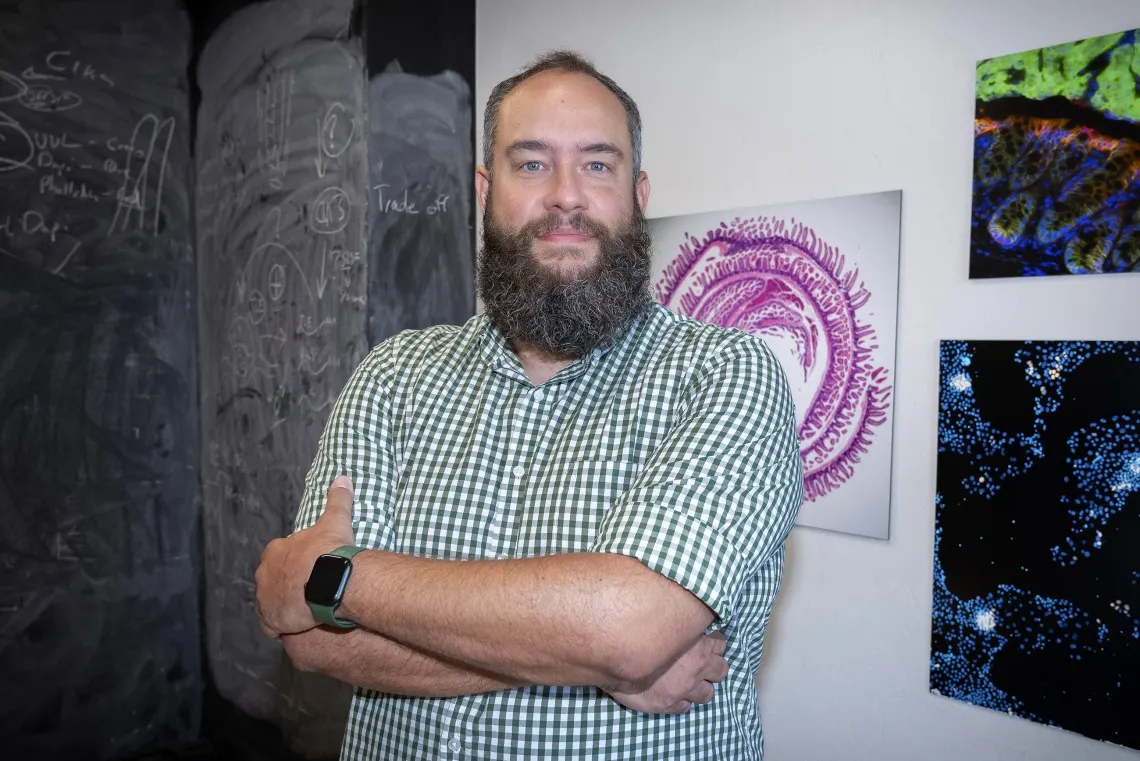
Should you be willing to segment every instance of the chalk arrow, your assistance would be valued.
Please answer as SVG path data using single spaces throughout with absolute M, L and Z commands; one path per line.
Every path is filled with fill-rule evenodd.
M 327 244 L 321 241 L 321 272 L 316 284 L 317 295 L 319 299 L 323 298 L 323 295 L 328 283 L 328 279 L 325 273 L 325 266 L 327 250 Z

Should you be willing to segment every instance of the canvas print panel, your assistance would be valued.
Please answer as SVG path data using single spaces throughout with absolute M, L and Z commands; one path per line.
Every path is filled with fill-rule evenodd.
M 654 278 L 657 298 L 672 310 L 713 324 L 741 329 L 764 339 L 780 359 L 795 400 L 805 475 L 806 500 L 800 515 L 801 524 L 886 539 L 889 529 L 891 425 L 901 197 L 900 191 L 792 204 L 655 219 L 650 222 L 655 247 Z
M 1140 103 L 1140 59 L 1135 30 L 980 61 L 977 67 L 970 278 L 1134 272 L 1140 271 Z
M 941 346 L 940 399 L 930 689 L 938 694 L 1140 750 L 1140 743 L 1140 585 L 1140 342 L 1014 341 L 944 341 Z

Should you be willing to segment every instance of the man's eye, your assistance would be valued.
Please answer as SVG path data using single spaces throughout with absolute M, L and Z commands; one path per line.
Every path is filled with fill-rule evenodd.
M 542 167 L 541 162 L 535 161 L 528 161 L 523 164 L 522 167 L 523 170 L 529 172 L 534 172 L 539 171 Z
M 587 166 L 590 171 L 599 172 L 604 172 L 609 168 L 602 162 L 594 161 L 596 162 L 590 162 Z

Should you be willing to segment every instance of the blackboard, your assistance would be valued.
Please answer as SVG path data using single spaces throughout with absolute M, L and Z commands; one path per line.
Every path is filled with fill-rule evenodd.
M 189 25 L 174 0 L 125 0 L 97 3 L 75 1 L 0 3 L 0 734 L 4 758 L 108 758 L 197 736 L 201 686 L 198 592 L 198 441 L 195 345 L 195 289 L 190 220 L 189 110 L 187 93 Z
M 369 87 L 369 152 L 371 221 L 369 235 L 369 338 L 375 344 L 406 328 L 420 328 L 442 323 L 461 324 L 474 313 L 474 276 L 471 223 L 474 178 L 472 153 L 470 88 L 464 78 L 451 70 L 432 75 L 406 74 L 397 60 L 372 76 Z
M 349 690 L 334 680 L 294 671 L 279 643 L 261 636 L 254 608 L 253 575 L 266 542 L 291 532 L 317 442 L 338 393 L 366 351 L 366 110 L 363 53 L 359 38 L 350 38 L 351 1 L 305 3 L 269 2 L 247 7 L 227 20 L 208 41 L 197 66 L 202 98 L 197 120 L 197 248 L 200 262 L 202 455 L 207 653 L 210 673 L 221 695 L 249 714 L 279 724 L 294 747 L 308 757 L 335 756 L 343 733 Z
M 400 9 L 372 2 L 365 10 L 390 14 L 389 30 L 404 46 L 397 50 L 382 36 L 367 57 L 389 63 L 368 77 L 359 27 L 362 6 L 349 0 L 249 4 L 218 27 L 197 60 L 200 111 L 189 124 L 189 26 L 177 0 L 0 2 L 0 621 L 0 734 L 4 757 L 115 759 L 194 739 L 199 733 L 203 682 L 242 712 L 280 727 L 292 748 L 306 758 L 336 757 L 349 695 L 347 686 L 293 669 L 278 643 L 261 637 L 253 606 L 253 573 L 264 544 L 291 531 L 305 476 L 334 400 L 370 345 L 406 328 L 466 320 L 473 311 L 471 72 L 433 63 L 440 39 L 473 41 L 474 4 L 402 33 Z

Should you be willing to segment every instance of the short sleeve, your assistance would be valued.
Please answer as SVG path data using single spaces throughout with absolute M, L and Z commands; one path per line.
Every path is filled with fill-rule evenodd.
M 786 377 L 771 351 L 758 338 L 740 336 L 697 369 L 682 401 L 678 421 L 651 456 L 629 489 L 619 496 L 603 518 L 592 551 L 629 555 L 692 592 L 716 613 L 715 629 L 727 626 L 747 581 L 781 549 L 798 513 L 804 495 L 804 479 L 791 396 Z
M 395 543 L 390 517 L 396 478 L 392 441 L 392 418 L 388 380 L 383 370 L 388 347 L 382 344 L 371 352 L 352 374 L 334 406 L 318 445 L 317 452 L 305 480 L 305 491 L 295 521 L 295 530 L 300 531 L 314 524 L 322 512 L 331 483 L 339 475 L 348 475 L 354 484 L 353 527 L 357 544 L 371 548 L 392 549 Z

